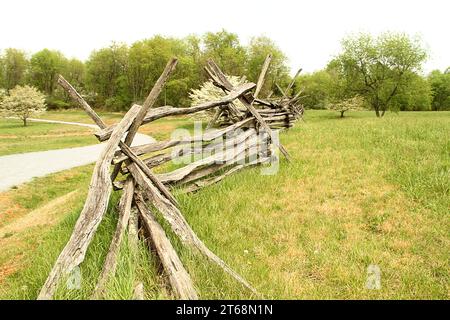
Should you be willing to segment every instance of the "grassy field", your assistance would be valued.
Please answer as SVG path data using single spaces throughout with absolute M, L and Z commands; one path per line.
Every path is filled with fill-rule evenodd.
M 76 147 L 94 144 L 98 142 L 92 134 L 92 130 L 88 128 L 72 125 L 36 122 L 29 121 L 27 128 L 23 126 L 21 120 L 9 119 L 0 119 L 0 156 L 18 153 L 49 150 Z M 152 126 L 144 126 L 138 132 L 150 135 L 158 140 L 169 138 L 172 130 L 185 126 L 188 129 L 192 129 L 192 125 L 186 123 L 186 119 L 178 117 L 166 118 L 154 122 Z M 51 111 L 40 114 L 37 118 L 49 120 L 57 120 L 93 124 L 93 122 L 82 110 L 69 110 L 67 111 Z M 100 112 L 100 115 L 107 124 L 113 124 L 119 122 L 123 115 L 122 113 Z
M 25 128 L 20 120 L 10 119 L 0 119 L 0 156 L 18 153 L 49 150 L 52 149 L 58 149 L 88 145 L 97 143 L 91 129 L 82 127 L 69 125 L 35 122 L 30 121 Z
M 448 265 L 450 256 L 450 112 L 440 112 L 388 114 L 384 119 L 377 119 L 372 112 L 349 113 L 348 117 L 339 120 L 336 113 L 325 111 L 307 111 L 306 120 L 280 137 L 293 158 L 291 165 L 282 160 L 278 175 L 262 176 L 259 168 L 248 169 L 229 177 L 220 183 L 192 195 L 177 195 L 182 211 L 193 228 L 209 247 L 249 281 L 265 298 L 310 299 L 358 299 L 449 298 L 450 276 Z M 0 245 L 3 249 L 0 258 L 0 298 L 35 298 L 53 263 L 69 236 L 83 203 L 92 166 L 86 166 L 36 180 L 15 190 L 0 194 Z M 170 298 L 170 293 L 165 289 L 163 276 L 156 272 L 155 262 L 143 246 L 138 256 L 133 256 L 125 243 L 122 248 L 117 275 L 109 285 L 108 298 L 131 298 L 133 283 L 143 280 L 147 299 Z M 166 228 L 192 278 L 201 298 L 256 298 L 199 255 L 184 248 Z M 67 290 L 62 284 L 56 298 L 71 299 L 88 298 L 99 274 L 115 224 L 114 203 L 118 202 L 116 194 L 81 267 L 83 277 L 82 290 Z M 377 265 L 381 271 L 381 290 L 368 290 L 365 286 L 368 265 Z M 191 128 L 187 121 L 177 118 L 146 129 L 154 135 L 179 126 Z M 33 222 L 33 217 L 42 215 L 51 217 L 40 226 Z
M 97 143 L 96 139 L 92 134 L 92 130 L 88 128 L 72 125 L 36 122 L 30 121 L 25 128 L 21 120 L 11 119 L 0 119 L 0 156 L 18 153 L 59 149 L 89 145 Z M 93 122 L 82 110 L 69 110 L 65 111 L 52 111 L 44 112 L 36 116 L 36 118 L 51 120 L 57 120 L 93 124 Z M 119 121 L 122 116 L 120 113 L 102 112 L 101 115 L 106 123 L 111 124 Z

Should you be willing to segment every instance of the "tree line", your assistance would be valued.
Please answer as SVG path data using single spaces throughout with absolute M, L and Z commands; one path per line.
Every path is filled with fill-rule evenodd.
M 427 75 L 422 75 L 422 65 L 428 59 L 428 54 L 420 40 L 401 33 L 384 33 L 377 37 L 366 34 L 360 34 L 351 36 L 342 40 L 342 52 L 332 59 L 323 70 L 300 76 L 296 82 L 296 87 L 304 89 L 304 96 L 303 103 L 310 108 L 317 109 L 329 108 L 350 101 L 355 97 L 362 97 L 365 107 L 375 111 L 377 116 L 382 117 L 387 110 L 396 111 L 407 111 L 450 110 L 450 67 L 443 71 L 435 70 Z
M 268 52 L 274 56 L 261 96 L 274 92 L 274 96 L 285 94 L 277 88 L 285 88 L 291 80 L 287 57 L 272 40 L 266 37 L 254 37 L 247 46 L 242 44 L 236 34 L 224 30 L 217 32 L 208 32 L 201 36 L 193 35 L 183 38 L 164 37 L 159 35 L 127 45 L 122 43 L 113 43 L 109 46 L 92 52 L 86 61 L 66 58 L 60 51 L 44 49 L 29 56 L 23 51 L 12 48 L 3 50 L 0 55 L 0 87 L 8 91 L 19 85 L 31 85 L 46 95 L 46 103 L 49 110 L 72 107 L 69 97 L 56 84 L 57 75 L 61 74 L 78 89 L 87 101 L 95 107 L 113 111 L 127 110 L 132 103 L 141 103 L 171 57 L 176 56 L 179 60 L 176 71 L 167 84 L 157 104 L 179 107 L 190 105 L 189 90 L 199 88 L 207 79 L 203 68 L 208 58 L 213 58 L 228 75 L 246 76 L 247 81 L 256 82 L 263 62 Z M 330 61 L 324 69 L 308 74 L 301 74 L 288 94 L 294 94 L 303 89 L 302 102 L 306 108 L 323 109 L 363 101 L 365 107 L 373 110 L 380 118 L 388 110 L 450 110 L 450 68 L 444 71 L 436 70 L 427 75 L 422 74 L 421 68 L 428 55 L 419 40 L 400 33 L 386 33 L 376 37 L 362 33 L 342 40 L 342 51 Z
M 85 62 L 75 59 L 68 59 L 60 51 L 44 49 L 29 56 L 23 51 L 12 48 L 6 49 L 0 57 L 0 86 L 9 91 L 17 85 L 32 85 L 46 94 L 48 108 L 70 108 L 70 98 L 56 85 L 57 75 L 61 74 L 82 93 L 86 100 L 94 106 L 114 111 L 127 110 L 132 103 L 139 103 L 143 101 L 169 59 L 175 55 L 178 59 L 178 64 L 175 72 L 166 86 L 158 102 L 159 105 L 189 106 L 189 90 L 200 86 L 207 78 L 203 68 L 208 58 L 213 58 L 229 75 L 245 75 L 248 81 L 256 82 L 259 74 L 260 67 L 269 52 L 273 55 L 271 70 L 263 89 L 267 94 L 275 85 L 275 81 L 286 83 L 290 80 L 286 56 L 271 39 L 262 36 L 253 38 L 247 47 L 241 44 L 237 35 L 224 30 L 214 33 L 210 32 L 200 36 L 192 35 L 182 39 L 165 37 L 159 35 L 127 45 L 122 43 L 112 43 L 110 46 L 93 51 Z

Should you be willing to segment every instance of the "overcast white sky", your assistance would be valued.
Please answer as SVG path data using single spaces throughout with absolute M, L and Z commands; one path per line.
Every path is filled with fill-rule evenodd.
M 373 0 L 369 1 L 345 0 L 312 0 L 306 1 L 284 0 L 229 0 L 225 1 L 203 0 L 160 0 L 156 1 L 132 0 L 38 0 L 6 0 L 0 2 L 0 49 L 11 47 L 22 48 L 31 54 L 45 47 L 62 51 L 65 55 L 85 60 L 91 51 L 108 45 L 114 40 L 129 43 L 158 34 L 181 37 L 192 33 L 201 34 L 207 31 L 218 31 L 222 29 L 237 33 L 243 43 L 247 43 L 252 36 L 265 35 L 273 39 L 287 55 L 293 72 L 300 66 L 306 71 L 313 71 L 324 67 L 331 57 L 339 52 L 340 40 L 345 36 L 355 32 L 364 31 L 376 34 L 385 31 L 401 31 L 413 35 L 420 35 L 430 51 L 431 57 L 424 68 L 427 72 L 433 69 L 444 69 L 450 65 L 450 0 Z

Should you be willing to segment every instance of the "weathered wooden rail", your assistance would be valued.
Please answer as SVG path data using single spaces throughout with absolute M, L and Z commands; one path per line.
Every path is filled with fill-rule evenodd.
M 65 277 L 84 260 L 89 245 L 105 213 L 112 190 L 124 189 L 118 207 L 118 222 L 99 280 L 92 295 L 94 299 L 104 297 L 107 284 L 115 272 L 119 247 L 126 231 L 132 237 L 142 234 L 148 239 L 161 262 L 174 296 L 180 299 L 197 299 L 198 296 L 191 279 L 152 210 L 157 209 L 173 231 L 185 245 L 197 250 L 252 292 L 257 292 L 250 284 L 210 250 L 205 245 L 194 232 L 182 214 L 176 199 L 170 191 L 175 187 L 185 192 L 193 192 L 217 182 L 245 167 L 269 162 L 277 156 L 272 152 L 274 143 L 288 160 L 289 154 L 276 138 L 272 128 L 289 128 L 301 114 L 297 106 L 298 96 L 291 99 L 284 97 L 277 102 L 258 99 L 271 58 L 269 54 L 264 64 L 257 84 L 247 83 L 233 87 L 215 62 L 209 59 L 206 71 L 216 85 L 224 90 L 225 94 L 221 99 L 186 108 L 176 108 L 168 106 L 152 108 L 157 98 L 177 63 L 176 59 L 170 60 L 142 106 L 133 105 L 120 122 L 108 127 L 98 115 L 72 86 L 61 75 L 57 81 L 87 113 L 100 128 L 95 134 L 99 141 L 107 141 L 105 148 L 94 169 L 86 202 L 74 228 L 73 234 L 57 259 L 39 294 L 38 299 L 52 299 L 61 279 Z M 136 133 L 140 126 L 167 116 L 185 115 L 215 108 L 217 116 L 214 121 L 220 126 L 196 136 L 157 142 L 135 147 L 130 147 Z M 179 168 L 165 173 L 154 173 L 153 169 L 175 160 L 185 164 Z M 232 102 L 238 99 L 245 106 L 245 110 L 237 109 Z M 137 232 L 137 226 L 141 226 L 144 232 Z M 110 174 L 111 163 L 114 167 Z M 125 134 L 125 141 L 120 140 Z

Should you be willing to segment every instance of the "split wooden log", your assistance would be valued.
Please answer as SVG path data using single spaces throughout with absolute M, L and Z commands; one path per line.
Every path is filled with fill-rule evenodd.
M 177 158 L 185 157 L 199 153 L 202 151 L 194 152 L 194 150 L 186 150 L 186 151 L 182 149 L 177 152 L 174 151 L 165 153 L 158 154 L 150 157 L 143 160 L 143 163 L 149 168 L 153 168 L 161 165 L 172 160 L 179 159 Z M 129 173 L 128 167 L 124 166 L 122 172 L 125 174 Z M 114 164 L 114 159 L 113 162 Z
M 185 115 L 202 111 L 216 107 L 226 105 L 235 100 L 242 95 L 250 91 L 255 87 L 255 83 L 246 83 L 242 85 L 235 88 L 235 90 L 231 90 L 229 94 L 217 100 L 213 101 L 209 101 L 196 106 L 183 108 L 176 108 L 168 106 L 159 107 L 159 108 L 150 109 L 145 117 L 142 122 L 143 125 L 161 118 L 169 116 Z M 99 141 L 104 141 L 108 139 L 115 125 L 113 125 L 106 128 L 95 133 L 95 135 Z
M 119 146 L 123 153 L 129 158 L 147 174 L 152 182 L 156 185 L 163 195 L 176 205 L 177 205 L 177 201 L 165 187 L 161 182 L 159 182 L 150 170 L 132 151 L 128 145 L 121 141 L 120 140 Z M 58 82 L 64 89 L 66 89 L 71 97 L 80 104 L 80 105 L 87 113 L 97 124 L 101 129 L 105 129 L 107 126 L 96 113 L 89 105 L 63 77 L 59 77 Z M 113 173 L 111 178 L 115 178 L 118 172 L 118 168 L 116 167 Z M 140 109 L 140 106 L 134 104 L 132 108 L 136 106 Z
M 227 142 L 229 147 L 227 147 L 222 151 L 210 156 L 191 163 L 183 167 L 164 174 L 159 174 L 158 177 L 162 183 L 172 183 L 182 179 L 200 167 L 205 166 L 212 165 L 216 163 L 221 163 L 234 162 L 234 159 L 251 147 L 257 145 L 258 141 L 257 136 L 254 130 L 249 130 L 244 132 L 239 136 Z M 240 144 L 234 146 L 235 142 Z
M 144 202 L 141 195 L 138 193 L 135 197 L 135 202 L 137 206 L 144 225 L 150 237 L 151 242 L 160 259 L 166 275 L 167 275 L 173 292 L 178 299 L 187 300 L 194 300 L 199 299 L 190 277 L 188 273 L 184 267 L 175 250 L 171 244 L 164 231 Z
M 134 289 L 133 294 L 133 300 L 144 300 L 144 286 L 142 282 L 138 282 L 140 283 L 137 283 Z
M 218 182 L 222 180 L 228 176 L 246 167 L 254 165 L 259 164 L 265 163 L 270 161 L 270 157 L 263 157 L 248 163 L 235 166 L 226 171 L 221 175 L 217 176 L 204 180 L 196 181 L 184 188 L 183 191 L 185 193 L 192 193 L 197 191 L 205 187 L 209 186 Z
M 296 73 L 292 79 L 288 86 L 284 92 L 282 92 L 283 94 L 282 99 L 285 98 L 287 98 L 287 94 L 289 94 L 290 89 L 291 89 L 300 73 L 301 73 L 302 69 L 301 67 Z
M 270 124 L 270 122 L 277 121 L 287 120 L 291 120 L 295 119 L 294 115 L 287 114 L 285 115 L 277 116 L 273 116 L 264 118 L 266 122 Z
M 284 114 L 288 114 L 290 113 L 285 110 L 286 109 L 280 108 L 272 109 L 260 109 L 258 110 L 261 115 L 263 117 L 267 115 Z
M 139 232 L 139 224 L 138 217 L 137 208 L 133 206 L 131 210 L 130 219 L 129 217 L 128 226 L 128 245 L 132 254 L 134 260 L 136 259 L 138 250 Z
M 263 107 L 273 109 L 271 108 L 276 108 L 277 106 L 278 105 L 269 101 L 264 100 L 257 98 L 256 99 L 255 97 L 254 102 L 262 106 Z
M 278 142 L 269 126 L 267 124 L 258 112 L 252 105 L 253 100 L 250 102 L 245 98 L 242 95 L 239 99 L 243 105 L 247 108 L 266 132 L 271 136 L 272 142 L 276 144 L 280 151 L 281 151 L 288 161 L 290 161 L 290 157 L 286 149 L 282 145 L 282 144 Z M 210 60 L 209 58 L 208 63 L 216 75 L 222 82 L 227 89 L 228 90 L 232 90 L 233 88 L 232 84 L 228 80 L 220 69 L 211 58 Z M 264 71 L 260 74 L 260 78 L 265 76 L 265 72 L 266 70 L 262 70 Z M 258 82 L 264 82 L 259 80 L 258 80 Z
M 105 288 L 109 280 L 114 276 L 117 264 L 117 258 L 122 240 L 130 218 L 132 202 L 134 193 L 134 181 L 131 176 L 126 180 L 123 193 L 119 203 L 119 215 L 116 229 L 111 242 L 108 253 L 105 260 L 102 271 L 100 275 L 99 280 L 93 294 L 93 298 L 97 299 L 103 296 L 105 292 Z
M 223 83 L 221 79 L 218 78 L 218 77 L 209 64 L 208 63 L 205 67 L 204 65 L 204 69 L 215 86 L 222 89 L 223 91 L 230 90 L 230 88 L 227 88 L 225 83 Z
M 210 166 L 209 166 L 195 170 L 178 181 L 176 182 L 178 186 L 179 185 L 187 184 L 211 175 L 219 171 L 228 166 L 230 165 L 226 164 L 215 164 Z
M 255 100 L 259 95 L 260 91 L 261 90 L 264 83 L 265 77 L 269 67 L 270 63 L 272 59 L 272 55 L 270 54 L 268 54 L 265 60 L 258 79 L 257 84 L 255 91 L 256 92 L 253 95 Z
M 248 128 L 246 131 L 241 130 L 237 130 L 229 132 L 225 135 L 222 135 L 220 139 L 214 139 L 214 141 L 203 147 L 201 151 L 203 155 L 206 155 L 223 151 L 235 147 L 246 140 L 251 136 L 257 134 L 256 130 L 252 128 Z
M 286 97 L 286 94 L 284 90 L 280 87 L 278 83 L 275 83 L 276 87 L 280 93 L 281 93 L 283 98 Z
M 95 123 L 101 128 L 103 128 L 107 126 L 105 124 L 101 119 L 89 105 L 81 96 L 70 84 L 70 83 L 66 81 L 62 75 L 59 75 L 58 78 L 57 82 L 66 90 L 71 97 L 73 99 L 84 109 Z
M 282 128 L 280 129 L 284 128 L 288 128 L 293 126 L 294 125 L 289 123 L 283 122 L 274 122 L 270 124 L 273 129 L 276 130 Z
M 122 142 L 119 145 L 123 151 L 125 151 L 128 156 L 127 165 L 128 167 L 132 166 L 136 166 L 140 168 L 149 178 L 152 182 L 160 191 L 165 197 L 175 205 L 178 206 L 177 200 L 175 198 L 170 192 L 156 176 L 151 172 L 150 168 L 145 165 L 141 159 L 132 152 L 129 146 Z
M 201 154 L 204 158 L 209 156 L 236 146 L 243 142 L 252 135 L 257 134 L 254 129 L 251 128 L 245 131 L 241 131 L 239 135 L 230 137 L 214 143 L 211 143 L 198 149 L 194 148 L 186 149 L 188 150 L 181 149 L 177 151 L 172 149 L 172 152 L 159 154 L 143 160 L 144 163 L 147 167 L 152 168 L 172 160 L 182 157 Z M 161 147 L 165 148 L 169 146 L 176 146 L 197 141 L 209 141 L 213 137 L 217 135 L 217 133 L 212 134 L 206 134 L 198 138 L 195 137 L 189 140 L 175 140 L 171 142 L 156 143 Z M 129 173 L 128 167 L 123 167 L 123 173 Z M 163 175 L 156 174 L 157 178 L 160 180 Z M 123 161 L 124 158 L 119 158 L 115 161 Z M 226 130 L 227 134 L 233 133 L 232 131 Z M 143 151 L 139 150 L 135 153 L 139 154 Z M 122 190 L 122 185 L 117 188 Z M 167 183 L 167 181 L 160 181 L 163 183 Z M 216 157 L 218 162 L 220 157 Z M 221 135 L 218 137 L 222 137 L 225 135 Z M 224 133 L 224 130 L 220 131 Z M 216 138 L 212 140 L 218 139 Z
M 234 131 L 239 128 L 243 127 L 254 121 L 254 118 L 248 118 L 222 129 L 216 130 L 206 131 L 203 135 L 197 136 L 158 142 L 154 143 L 146 144 L 139 146 L 131 147 L 131 151 L 137 156 L 147 153 L 153 152 L 160 151 L 176 146 L 185 144 L 189 144 L 193 142 L 200 141 L 211 141 L 227 134 Z M 120 151 L 116 153 L 116 157 L 113 161 L 114 164 L 122 162 L 129 158 L 127 155 L 120 155 Z
M 241 160 L 241 153 L 255 146 L 255 142 L 250 140 L 257 138 L 256 145 L 263 147 L 266 141 L 266 137 L 257 137 L 255 129 L 249 129 L 235 136 L 216 143 L 210 144 L 197 151 L 190 151 L 186 153 L 180 152 L 179 154 L 183 156 L 191 154 L 202 154 L 203 158 L 199 160 L 190 163 L 186 166 L 168 173 L 160 174 L 155 175 L 161 182 L 166 184 L 175 183 L 180 184 L 195 180 L 221 169 L 224 165 L 219 163 L 228 162 L 234 163 Z M 179 156 L 173 152 L 166 154 L 161 154 L 144 160 L 145 164 L 150 167 L 161 164 L 163 162 L 171 160 Z M 125 166 L 124 171 L 128 174 L 128 170 Z
M 95 166 L 91 180 L 86 201 L 82 211 L 76 223 L 71 237 L 59 256 L 39 294 L 37 299 L 51 299 L 57 287 L 59 279 L 70 272 L 83 261 L 88 247 L 106 211 L 112 189 L 112 183 L 109 176 L 109 169 L 112 158 L 121 138 L 134 120 L 140 110 L 140 106 L 133 106 L 126 114 L 116 127 L 111 137 L 104 148 Z
M 206 129 L 209 129 L 213 127 L 222 114 L 223 112 L 223 110 L 220 106 L 216 111 L 214 115 L 208 123 Z
M 154 104 L 168 79 L 175 69 L 178 62 L 176 58 L 172 58 L 167 64 L 163 72 L 160 76 L 147 97 L 140 111 L 135 120 L 131 126 L 125 139 L 125 143 L 130 146 L 132 142 L 148 111 Z
M 130 128 L 126 137 L 122 145 L 130 146 L 146 114 L 156 101 L 170 75 L 174 71 L 177 64 L 177 59 L 172 58 L 167 64 L 163 72 L 160 76 L 151 90 L 137 116 Z M 152 181 L 168 199 L 176 205 L 178 205 L 177 201 L 159 180 L 156 179 L 151 171 L 148 167 L 144 166 L 142 169 L 149 177 Z M 142 163 L 140 159 L 139 159 L 131 153 L 128 154 L 129 158 L 126 164 L 129 165 L 133 161 L 136 163 Z M 115 165 L 111 179 L 114 181 L 121 167 L 121 163 Z
M 293 98 L 289 100 L 288 104 L 295 104 L 299 98 L 305 97 L 300 95 L 303 93 L 303 89 L 299 91 Z
M 169 224 L 174 232 L 180 239 L 185 244 L 196 249 L 210 260 L 220 266 L 221 268 L 244 286 L 256 294 L 256 291 L 249 283 L 233 270 L 221 259 L 208 249 L 191 228 L 177 207 L 161 195 L 159 191 L 155 187 L 148 179 L 148 177 L 138 168 L 134 166 L 130 166 L 129 169 L 142 191 L 151 199 L 152 203 L 158 210 Z

